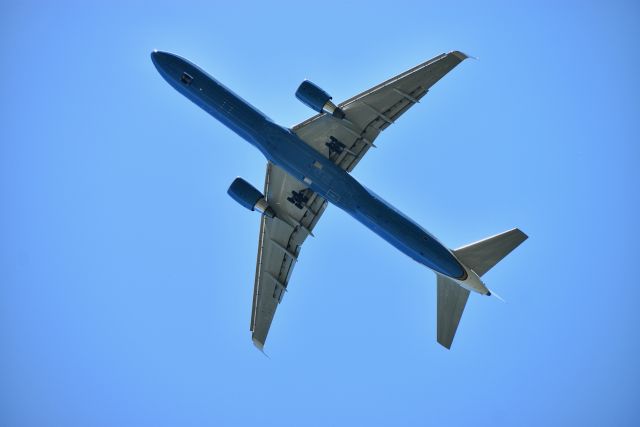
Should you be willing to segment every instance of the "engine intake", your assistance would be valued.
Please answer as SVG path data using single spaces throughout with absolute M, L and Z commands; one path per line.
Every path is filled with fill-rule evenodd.
M 335 105 L 331 100 L 332 98 L 329 94 L 309 80 L 305 80 L 299 86 L 295 94 L 300 101 L 312 109 L 320 113 L 324 112 L 330 114 L 339 119 L 343 119 L 345 115 L 344 111 Z
M 252 211 L 257 211 L 270 218 L 275 217 L 275 213 L 271 207 L 268 204 L 263 194 L 258 190 L 242 178 L 238 177 L 231 184 L 227 192 L 234 200 L 244 207 Z

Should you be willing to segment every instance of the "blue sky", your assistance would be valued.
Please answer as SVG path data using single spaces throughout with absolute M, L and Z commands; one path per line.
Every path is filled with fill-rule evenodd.
M 640 86 L 637 79 L 640 9 L 635 2 L 396 2 L 295 3 L 125 2 L 99 6 L 81 2 L 24 2 L 0 5 L 0 45 L 4 77 L 0 81 L 0 422 L 3 426 L 436 425 L 638 425 L 639 409 L 638 215 Z M 303 78 L 313 80 L 340 101 L 441 52 L 458 49 L 480 58 L 464 62 L 435 86 L 425 99 L 384 133 L 353 175 L 453 248 L 518 225 L 531 237 L 484 278 L 507 302 L 471 295 L 451 352 L 435 343 L 435 276 L 332 206 L 304 247 L 267 342 L 268 360 L 250 344 L 249 322 L 259 218 L 227 197 L 227 187 L 238 174 L 261 188 L 265 162 L 260 153 L 175 92 L 156 72 L 148 55 L 155 47 L 189 58 L 281 124 L 292 125 L 313 114 L 292 95 Z

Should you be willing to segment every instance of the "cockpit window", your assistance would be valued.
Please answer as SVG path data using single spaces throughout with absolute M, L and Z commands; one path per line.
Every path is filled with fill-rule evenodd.
M 183 72 L 183 73 L 180 79 L 182 83 L 187 84 L 185 85 L 190 85 L 193 79 L 193 77 L 186 72 Z

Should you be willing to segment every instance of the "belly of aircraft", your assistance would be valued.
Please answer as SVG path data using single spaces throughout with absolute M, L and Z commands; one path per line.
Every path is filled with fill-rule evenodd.
M 272 128 L 268 123 L 265 136 L 270 140 L 264 143 L 269 152 L 268 156 L 270 160 L 333 204 L 339 207 L 411 258 L 439 273 L 454 278 L 462 278 L 465 274 L 464 269 L 450 251 L 429 233 L 413 221 L 395 209 L 385 201 L 363 186 L 349 174 L 334 164 L 320 153 L 283 128 Z
M 418 262 L 441 274 L 454 278 L 462 278 L 465 274 L 464 269 L 450 251 L 429 233 L 410 219 L 393 208 L 384 201 L 371 196 L 370 200 L 362 203 L 357 211 L 352 213 L 353 216 L 385 240 L 404 253 Z

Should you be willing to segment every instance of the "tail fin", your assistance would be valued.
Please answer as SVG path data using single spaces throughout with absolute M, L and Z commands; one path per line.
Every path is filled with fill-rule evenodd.
M 481 276 L 527 239 L 527 235 L 517 228 L 453 250 L 454 255 L 467 267 Z M 450 348 L 469 295 L 469 291 L 463 288 L 450 278 L 438 275 L 437 280 L 437 341 L 449 350 Z

